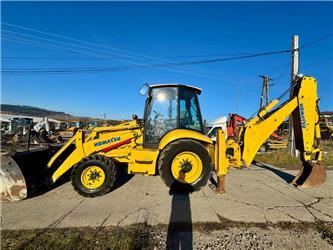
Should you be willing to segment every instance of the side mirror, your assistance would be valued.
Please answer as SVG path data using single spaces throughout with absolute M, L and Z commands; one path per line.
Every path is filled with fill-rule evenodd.
M 140 90 L 140 94 L 142 95 L 146 95 L 150 87 L 146 82 L 141 88 Z
M 133 120 L 137 120 L 138 118 L 139 117 L 135 114 L 133 114 L 132 117 Z

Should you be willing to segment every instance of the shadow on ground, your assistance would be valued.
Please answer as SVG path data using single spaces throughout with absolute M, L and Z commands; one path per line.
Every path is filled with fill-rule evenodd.
M 295 177 L 295 176 L 288 173 L 282 171 L 276 168 L 271 167 L 262 163 L 261 163 L 254 161 L 253 160 L 252 164 L 260 168 L 268 170 L 272 172 L 282 179 L 288 183 L 288 184 L 292 182 L 292 181 Z
M 110 192 L 111 192 L 119 188 L 124 185 L 131 180 L 134 176 L 134 174 L 128 174 L 127 171 L 127 165 L 125 164 L 121 165 L 117 165 L 118 173 L 117 171 L 117 176 L 113 187 L 112 188 Z
M 185 185 L 177 182 L 174 182 L 170 189 L 169 193 L 172 198 L 170 219 L 168 227 L 166 243 L 166 249 L 193 249 L 193 233 L 191 213 L 190 199 L 189 194 L 193 192 L 193 188 L 189 185 Z
M 50 184 L 50 177 L 52 173 L 52 168 L 51 171 L 47 168 L 47 164 L 52 157 L 56 152 L 59 148 L 49 148 L 49 149 L 33 151 L 28 151 L 20 153 L 16 153 L 13 157 L 20 167 L 25 179 L 27 186 L 28 194 L 27 199 L 39 196 L 57 188 L 70 181 L 70 175 L 71 171 L 69 171 L 59 178 L 54 184 Z M 119 188 L 125 184 L 131 179 L 132 179 L 133 175 L 127 174 L 127 166 L 119 165 L 116 180 L 113 187 L 112 186 L 111 192 Z

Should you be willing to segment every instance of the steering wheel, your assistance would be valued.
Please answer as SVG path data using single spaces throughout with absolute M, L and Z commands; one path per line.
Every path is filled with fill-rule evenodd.
M 183 116 L 185 117 L 180 118 L 180 123 L 181 127 L 188 127 L 190 125 L 190 121 L 191 121 L 189 117 L 187 116 Z

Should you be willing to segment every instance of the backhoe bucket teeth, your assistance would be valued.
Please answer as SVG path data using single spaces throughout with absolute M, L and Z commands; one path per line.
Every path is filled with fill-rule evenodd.
M 25 179 L 21 170 L 17 163 L 13 159 L 11 156 L 5 155 L 1 155 L 0 181 L 1 193 L 0 200 L 1 202 L 6 201 L 15 201 L 25 199 L 27 196 L 27 187 Z
M 295 186 L 298 186 L 303 188 L 307 188 L 311 187 L 318 186 L 324 183 L 327 177 L 326 171 L 324 166 L 321 164 L 314 164 L 312 165 L 308 163 L 303 163 L 303 165 L 302 169 L 294 179 L 291 183 Z

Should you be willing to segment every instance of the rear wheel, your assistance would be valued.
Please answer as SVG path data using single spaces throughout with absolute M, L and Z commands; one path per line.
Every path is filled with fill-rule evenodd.
M 115 181 L 116 177 L 116 168 L 114 164 L 111 159 L 98 155 L 93 155 L 85 158 L 74 167 L 72 171 L 71 177 L 71 181 L 74 188 L 79 194 L 88 197 L 94 197 L 104 195 L 110 191 Z
M 210 157 L 205 147 L 199 142 L 187 139 L 182 139 L 171 143 L 162 150 L 159 160 L 159 173 L 162 179 L 168 187 L 179 184 L 190 186 L 195 190 L 199 190 L 200 189 L 207 184 L 209 178 L 210 178 L 212 169 Z

